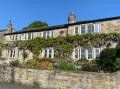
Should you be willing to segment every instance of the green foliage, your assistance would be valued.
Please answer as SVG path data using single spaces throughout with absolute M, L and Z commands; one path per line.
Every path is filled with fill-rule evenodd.
M 94 72 L 98 72 L 99 70 L 99 68 L 97 64 L 89 63 L 85 63 L 87 64 L 83 64 L 81 70 L 83 71 Z
M 40 84 L 38 82 L 34 81 L 33 82 L 33 88 L 39 88 L 40 86 Z
M 114 71 L 119 70 L 120 70 L 120 58 L 117 58 L 113 64 L 113 67 Z
M 23 54 L 24 61 L 28 56 L 27 51 L 26 53 L 24 49 L 22 56 Z
M 60 62 L 59 67 L 60 69 L 65 70 L 74 70 L 74 65 L 67 62 L 67 61 L 64 60 Z
M 10 65 L 13 66 L 20 66 L 21 65 L 19 61 L 17 60 L 10 62 Z
M 34 53 L 33 57 L 34 59 L 38 59 L 39 58 L 40 50 L 38 47 L 33 47 L 32 50 L 33 55 Z
M 59 53 L 58 54 L 62 57 L 64 57 L 72 53 L 72 46 L 68 44 L 65 44 L 57 46 L 57 50 Z
M 35 21 L 33 22 L 26 27 L 22 29 L 24 30 L 34 28 L 39 27 L 48 26 L 48 24 L 44 22 L 40 21 Z
M 25 67 L 30 68 L 37 68 L 38 64 L 39 64 L 39 60 L 33 59 L 29 60 L 28 59 L 25 63 Z
M 116 52 L 116 48 L 107 48 L 105 49 L 101 52 L 100 57 L 99 63 L 103 70 L 108 71 L 113 71 L 113 62 L 114 64 L 116 57 L 117 59 Z

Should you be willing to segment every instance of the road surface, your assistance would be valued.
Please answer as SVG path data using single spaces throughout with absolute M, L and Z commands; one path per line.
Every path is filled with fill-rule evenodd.
M 24 86 L 18 84 L 8 83 L 1 83 L 0 81 L 0 89 L 35 89 L 37 88 L 33 88 Z

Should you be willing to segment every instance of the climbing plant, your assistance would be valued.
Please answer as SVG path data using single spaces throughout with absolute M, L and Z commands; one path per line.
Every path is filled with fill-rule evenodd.
M 50 47 L 54 47 L 55 51 L 55 53 L 59 53 L 57 54 L 65 56 L 67 55 L 71 55 L 72 51 L 73 48 L 78 46 L 85 47 L 97 47 L 106 46 L 108 47 L 112 45 L 112 42 L 118 42 L 116 43 L 120 42 L 120 33 L 106 33 L 108 34 L 102 33 L 98 34 L 98 33 L 96 34 L 87 34 L 81 35 L 67 36 L 63 37 L 49 38 L 48 39 L 42 38 L 39 37 L 31 40 L 23 41 L 16 41 L 13 45 L 12 43 L 12 47 L 14 44 L 14 48 L 15 46 L 19 47 L 23 47 L 29 49 L 34 54 L 37 56 L 38 56 L 41 49 L 43 48 Z M 7 44 L 7 46 L 10 46 L 10 44 Z

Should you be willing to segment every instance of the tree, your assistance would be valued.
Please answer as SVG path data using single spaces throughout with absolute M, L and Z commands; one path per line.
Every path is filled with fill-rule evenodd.
M 26 27 L 23 28 L 23 30 L 29 29 L 39 27 L 49 26 L 48 25 L 46 22 L 40 21 L 35 21 L 33 22 Z
M 115 61 L 117 57 L 116 54 L 116 48 L 107 48 L 103 50 L 100 54 L 100 58 L 99 63 L 101 64 L 99 64 L 102 68 L 103 70 L 112 72 L 113 70 L 113 64 Z

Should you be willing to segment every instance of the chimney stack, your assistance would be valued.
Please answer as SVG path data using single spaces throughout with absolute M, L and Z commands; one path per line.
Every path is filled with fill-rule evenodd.
M 12 21 L 10 20 L 7 25 L 8 31 L 10 33 L 12 33 Z
M 68 23 L 75 23 L 76 21 L 76 16 L 74 12 L 70 12 L 68 18 Z

